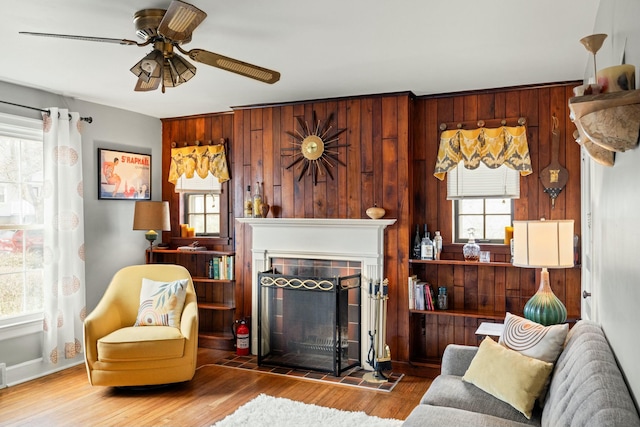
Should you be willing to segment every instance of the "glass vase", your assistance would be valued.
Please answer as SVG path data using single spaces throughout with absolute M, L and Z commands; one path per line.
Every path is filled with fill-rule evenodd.
M 469 237 L 468 241 L 463 247 L 463 253 L 465 261 L 478 261 L 480 254 L 480 247 L 475 241 L 474 234 L 475 230 L 472 228 L 468 228 Z

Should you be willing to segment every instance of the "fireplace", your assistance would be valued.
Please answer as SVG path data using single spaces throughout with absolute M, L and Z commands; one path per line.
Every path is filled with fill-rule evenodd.
M 251 226 L 252 256 L 251 264 L 252 270 L 252 339 L 251 346 L 252 354 L 258 354 L 258 317 L 259 273 L 270 269 L 274 259 L 301 259 L 355 263 L 359 264 L 363 282 L 374 281 L 384 279 L 384 236 L 386 227 L 395 223 L 395 219 L 386 220 L 354 219 L 283 218 L 236 218 L 237 222 Z M 369 305 L 362 303 L 360 307 L 360 337 L 367 337 L 369 329 L 374 326 L 369 324 Z M 366 340 L 362 339 L 360 351 L 360 361 L 366 361 L 368 348 Z M 365 286 L 360 286 L 360 301 L 367 301 L 367 291 Z M 368 364 L 362 362 L 366 369 L 372 369 Z
M 360 289 L 361 275 L 357 274 L 341 277 L 327 277 L 292 275 L 286 275 L 271 271 L 259 273 L 258 314 L 258 365 L 273 365 L 286 367 L 301 368 L 330 373 L 336 376 L 355 366 L 360 366 Z

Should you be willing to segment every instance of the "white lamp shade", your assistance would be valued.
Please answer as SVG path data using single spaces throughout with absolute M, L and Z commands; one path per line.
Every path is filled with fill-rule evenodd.
M 513 221 L 514 257 L 513 265 L 520 267 L 543 268 L 568 268 L 574 265 L 573 241 L 574 233 L 574 220 L 541 220 L 537 221 Z

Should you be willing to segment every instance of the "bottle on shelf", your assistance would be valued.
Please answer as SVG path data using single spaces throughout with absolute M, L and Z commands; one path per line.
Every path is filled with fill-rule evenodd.
M 250 185 L 248 185 L 244 203 L 244 216 L 247 218 L 251 218 L 253 215 L 253 204 L 251 190 Z
M 427 226 L 425 223 L 425 229 L 424 236 L 421 242 L 421 260 L 433 260 L 434 258 L 433 248 L 433 244 L 430 238 L 429 232 L 427 230 Z
M 447 288 L 443 286 L 444 287 L 439 287 L 439 293 L 437 299 L 437 306 L 439 310 L 446 310 L 448 309 L 448 305 Z
M 261 218 L 262 216 L 262 197 L 260 188 L 260 184 L 261 183 L 257 182 L 254 191 L 253 198 L 252 203 L 253 201 L 253 217 L 257 218 Z
M 435 235 L 433 240 L 434 250 L 434 259 L 436 260 L 440 260 L 441 256 L 443 241 L 440 231 L 435 231 Z
M 416 225 L 416 233 L 414 239 L 412 251 L 412 257 L 415 259 L 420 259 L 421 257 L 421 240 L 419 230 L 419 225 Z
M 478 261 L 480 254 L 480 247 L 475 241 L 474 232 L 475 234 L 475 228 L 468 228 L 469 237 L 468 242 L 463 247 L 463 253 L 465 261 Z

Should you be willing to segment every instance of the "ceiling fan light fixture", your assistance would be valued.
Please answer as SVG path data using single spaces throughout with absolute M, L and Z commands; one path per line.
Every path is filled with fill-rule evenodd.
M 140 79 L 148 83 L 151 78 L 157 78 L 161 77 L 162 64 L 164 58 L 162 52 L 156 49 L 155 49 L 147 55 L 132 67 L 130 71 Z
M 185 50 L 180 46 L 191 41 L 193 32 L 207 16 L 205 12 L 190 4 L 180 0 L 171 0 L 168 9 L 142 9 L 134 14 L 133 20 L 137 34 L 144 42 L 140 43 L 135 40 L 62 34 L 27 32 L 18 32 L 21 34 L 44 37 L 50 37 L 143 47 L 153 44 L 154 50 L 129 69 L 138 79 L 135 87 L 135 91 L 150 91 L 162 86 L 163 93 L 165 87 L 175 87 L 191 79 L 196 74 L 196 68 L 189 62 L 174 53 L 174 49 L 194 61 L 270 84 L 280 81 L 280 73 L 275 71 L 202 49 Z
M 167 87 L 175 87 L 191 79 L 196 74 L 196 67 L 194 66 L 185 59 L 177 55 L 174 55 L 164 60 L 164 85 Z
M 141 78 L 139 78 L 133 91 L 140 92 L 144 92 L 156 90 L 159 86 L 162 79 L 160 78 L 151 78 L 147 81 Z

